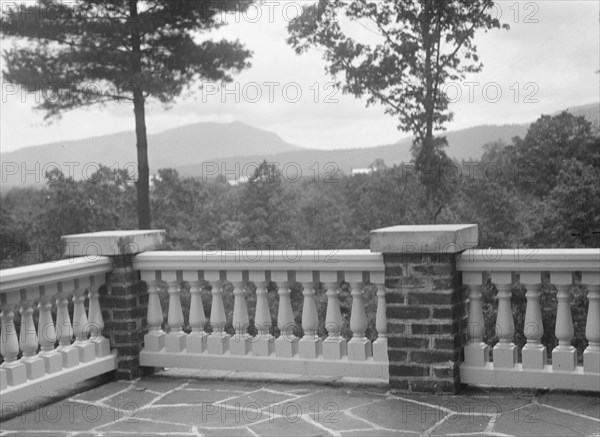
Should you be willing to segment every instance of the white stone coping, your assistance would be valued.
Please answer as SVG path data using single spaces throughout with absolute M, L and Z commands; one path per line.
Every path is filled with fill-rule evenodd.
M 447 254 L 458 253 L 470 248 L 476 247 L 478 242 L 478 226 L 474 224 L 452 224 L 448 225 L 426 225 L 392 226 L 371 231 L 370 250 L 374 252 L 411 254 L 412 253 L 443 253 Z
M 100 255 L 109 256 L 114 256 L 141 253 L 141 252 L 159 249 L 163 247 L 165 238 L 165 230 L 113 230 L 109 231 L 105 231 L 62 236 L 61 239 L 65 247 L 65 254 L 67 257 L 88 256 L 96 256 Z
M 368 250 L 334 250 L 258 250 L 249 251 L 242 250 L 234 251 L 162 251 L 146 252 L 136 256 L 134 262 L 134 269 L 142 271 L 190 271 L 209 270 L 213 271 L 228 270 L 270 271 L 274 270 L 285 271 L 354 271 L 384 272 L 383 256 L 379 253 L 373 253 Z
M 4 302 L 7 293 L 40 286 L 41 285 L 56 284 L 97 275 L 104 274 L 112 270 L 112 258 L 101 256 L 96 257 L 84 257 L 68 259 L 8 269 L 0 270 L 0 296 Z
M 586 248 L 578 249 L 538 249 L 534 248 L 508 249 L 491 249 L 474 249 L 468 250 L 459 255 L 457 259 L 457 270 L 465 272 L 500 271 L 532 272 L 543 271 L 559 271 L 568 272 L 579 271 L 596 273 L 600 272 L 600 249 L 590 249 Z

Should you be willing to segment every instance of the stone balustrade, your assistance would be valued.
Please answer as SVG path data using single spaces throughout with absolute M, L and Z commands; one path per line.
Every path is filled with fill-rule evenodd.
M 109 340 L 103 336 L 104 323 L 99 296 L 99 287 L 104 284 L 106 275 L 112 268 L 112 260 L 107 257 L 96 257 L 65 260 L 0 271 L 1 338 L 0 351 L 4 360 L 0 367 L 0 392 L 3 398 L 16 402 L 25 401 L 36 396 L 41 392 L 61 387 L 64 383 L 83 380 L 114 369 L 116 365 L 116 357 L 111 353 Z M 19 333 L 15 324 L 15 311 L 19 311 L 20 319 Z M 54 321 L 52 312 L 56 314 Z
M 522 387 L 542 387 L 600 391 L 600 249 L 503 249 L 499 250 L 470 250 L 463 253 L 458 262 L 464 284 L 469 287 L 468 341 L 464 349 L 464 362 L 461 366 L 460 375 L 462 383 Z M 588 307 L 585 334 L 588 344 L 583 354 L 583 366 L 579 366 L 575 348 L 572 344 L 574 329 L 570 303 L 571 288 L 577 284 L 587 288 Z M 550 352 L 540 341 L 548 327 L 544 327 L 540 302 L 540 289 L 544 280 L 557 291 L 551 298 L 558 304 L 554 331 L 558 344 Z M 497 290 L 498 307 L 494 333 L 499 342 L 491 349 L 483 340 L 486 323 L 482 309 L 482 290 L 485 283 L 484 276 L 488 278 Z M 520 351 L 521 361 L 518 360 L 519 350 L 514 341 L 515 333 L 514 312 L 511 302 L 511 290 L 516 284 L 526 288 L 526 307 L 523 332 L 527 342 Z
M 388 379 L 388 371 L 384 278 L 384 266 L 381 254 L 363 250 L 317 251 L 265 251 L 228 252 L 146 252 L 135 257 L 135 268 L 140 271 L 141 279 L 148 284 L 148 331 L 140 357 L 140 365 L 159 367 L 200 367 L 212 366 L 219 369 L 260 371 Z M 352 302 L 349 326 L 353 336 L 348 342 L 341 336 L 342 322 L 339 298 L 340 287 L 344 282 L 350 285 Z M 378 305 L 376 312 L 377 339 L 373 341 L 366 337 L 367 323 L 364 294 L 368 287 Z M 319 319 L 315 298 L 316 288 L 323 283 L 327 294 L 325 326 L 328 334 L 323 339 L 318 335 Z M 184 281 L 189 285 L 190 301 L 188 317 L 192 330 L 188 335 L 181 330 L 184 320 L 181 302 L 181 286 Z M 233 297 L 232 320 L 233 332 L 228 334 L 224 298 L 229 283 Z M 269 284 L 277 289 L 278 310 L 273 323 L 267 288 Z M 161 283 L 169 290 L 167 317 L 164 321 L 159 295 Z M 250 283 L 255 291 L 256 308 L 254 314 L 249 314 L 246 301 Z M 294 284 L 302 293 L 302 308 L 293 308 L 291 294 Z M 210 294 L 211 314 L 205 314 L 201 298 Z M 302 335 L 297 332 L 293 309 L 300 310 Z M 253 319 L 256 335 L 249 335 L 249 320 Z M 280 334 L 275 337 L 274 326 Z
M 367 378 L 389 381 L 390 387 L 409 392 L 458 393 L 463 384 L 589 390 L 600 391 L 600 249 L 478 250 L 476 225 L 423 225 L 390 227 L 371 231 L 371 250 L 305 251 L 161 251 L 165 231 L 109 231 L 63 237 L 69 260 L 0 271 L 1 340 L 0 393 L 17 402 L 72 382 L 113 370 L 117 378 L 132 379 L 141 376 L 143 368 L 178 367 Z M 581 366 L 572 343 L 574 333 L 571 298 L 573 287 L 587 287 L 586 337 L 587 342 Z M 558 343 L 550 351 L 541 343 L 545 331 L 540 294 L 550 284 L 553 291 L 547 296 L 558 309 L 553 330 Z M 515 321 L 514 285 L 525 287 L 524 331 Z M 483 300 L 489 306 L 490 292 L 498 313 L 494 321 L 484 321 Z M 516 333 L 527 339 L 521 349 L 515 343 Z M 20 328 L 17 334 L 14 312 L 19 311 Z M 342 287 L 345 291 L 345 307 L 339 303 Z M 374 320 L 374 331 L 368 335 L 368 320 Z M 495 326 L 493 334 L 485 330 L 486 322 Z

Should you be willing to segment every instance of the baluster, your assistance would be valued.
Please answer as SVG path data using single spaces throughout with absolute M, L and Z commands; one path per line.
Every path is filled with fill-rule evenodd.
M 291 358 L 298 353 L 298 339 L 294 334 L 295 325 L 293 311 L 290 296 L 291 292 L 289 288 L 288 275 L 288 271 L 272 271 L 272 280 L 276 281 L 278 288 L 279 303 L 278 308 L 278 327 L 280 331 L 280 335 L 275 341 L 275 349 L 277 357 Z
M 7 305 L 2 307 L 2 312 L 0 313 L 1 323 L 1 331 L 0 352 L 4 358 L 4 362 L 0 366 L 5 372 L 7 385 L 17 385 L 26 382 L 27 378 L 27 370 L 25 364 L 17 360 L 19 349 L 19 342 L 14 323 L 14 313 L 12 307 Z
M 377 288 L 377 293 L 376 326 L 378 337 L 373 343 L 373 355 L 374 361 L 383 362 L 388 362 L 387 322 L 386 307 L 386 302 L 384 280 L 384 272 L 370 272 L 370 282 Z
M 600 274 L 597 272 L 582 272 L 582 282 L 588 289 L 588 310 L 585 334 L 589 343 L 584 351 L 583 356 L 584 372 L 596 373 L 600 373 Z
M 39 344 L 41 349 L 38 355 L 44 362 L 45 366 L 45 372 L 49 374 L 59 372 L 62 368 L 62 358 L 60 354 L 55 351 L 56 336 L 56 332 L 51 312 L 53 296 L 57 293 L 57 286 L 54 284 L 49 286 L 44 286 L 44 295 L 40 299 L 38 305 L 39 314 L 38 329 Z
M 468 338 L 468 342 L 464 349 L 465 365 L 475 367 L 485 367 L 489 360 L 489 346 L 483 340 L 485 325 L 483 315 L 481 300 L 482 276 L 481 272 L 462 272 L 463 284 L 468 285 L 470 290 L 469 300 L 470 298 L 467 330 Z
M 499 340 L 493 350 L 493 361 L 494 367 L 503 368 L 513 368 L 517 362 L 517 349 L 513 341 L 515 329 L 510 300 L 511 296 L 510 292 L 512 284 L 512 276 L 511 272 L 492 272 L 492 282 L 495 284 L 498 291 L 498 310 L 496 324 L 496 334 Z
M 208 338 L 208 352 L 211 354 L 217 354 L 221 355 L 229 350 L 230 340 L 230 336 L 225 331 L 226 317 L 222 295 L 223 291 L 221 287 L 220 276 L 219 271 L 206 271 L 205 276 L 206 280 L 210 282 L 212 289 L 211 291 L 212 299 L 210 321 L 213 331 Z
M 254 355 L 259 356 L 269 356 L 275 351 L 274 338 L 270 332 L 272 324 L 270 311 L 268 303 L 268 298 L 266 286 L 266 271 L 249 271 L 249 280 L 253 282 L 256 286 L 256 296 L 257 294 L 255 317 L 255 325 L 257 329 L 257 337 L 254 341 L 252 348 Z
M 327 290 L 326 294 L 328 299 L 327 303 L 326 320 L 326 328 L 328 332 L 328 336 L 323 342 L 323 355 L 324 359 L 338 360 L 347 355 L 347 341 L 341 336 L 341 332 L 343 325 L 343 320 L 341 315 L 337 277 L 337 272 L 333 271 L 324 271 L 320 273 L 320 280 L 324 283 Z
M 73 299 L 74 303 L 73 324 L 73 329 L 75 337 L 75 341 L 73 347 L 77 349 L 79 354 L 79 361 L 82 363 L 93 361 L 95 358 L 95 348 L 94 344 L 88 341 L 89 331 L 89 326 L 84 304 L 85 300 L 85 289 L 89 284 L 89 280 L 80 279 L 75 281 L 75 289 Z
M 192 330 L 191 334 L 187 337 L 186 344 L 188 353 L 201 353 L 207 350 L 207 342 L 208 336 L 204 330 L 206 319 L 202 300 L 200 283 L 201 279 L 198 271 L 183 271 L 183 279 L 189 282 L 190 288 L 190 296 L 191 294 L 189 321 Z
M 249 324 L 249 320 L 245 296 L 245 289 L 241 271 L 227 271 L 226 275 L 228 280 L 234 287 L 233 293 L 234 297 L 233 326 L 234 324 L 235 334 L 230 340 L 230 349 L 232 355 L 247 355 L 251 350 L 252 344 L 251 339 L 247 332 Z
M 180 284 L 175 271 L 165 271 L 161 273 L 161 279 L 167 283 L 168 287 L 169 299 L 168 318 L 167 322 L 170 329 L 165 338 L 165 348 L 166 352 L 180 353 L 186 348 L 186 335 L 182 329 L 184 322 L 183 314 L 180 297 Z
M 89 315 L 90 337 L 90 341 L 95 347 L 95 356 L 99 358 L 110 354 L 110 341 L 102 335 L 104 327 L 104 323 L 99 300 L 99 287 L 105 282 L 103 274 L 96 276 L 92 276 L 89 288 L 88 287 L 89 292 L 88 296 L 89 300 Z
M 364 298 L 362 287 L 362 272 L 345 272 L 345 280 L 351 285 L 352 303 L 350 325 L 353 335 L 352 339 L 348 342 L 348 356 L 349 360 L 363 361 L 372 355 L 372 345 L 370 340 L 365 337 L 367 326 Z
M 318 322 L 318 317 L 315 299 L 315 294 L 313 276 L 312 271 L 298 271 L 295 278 L 302 284 L 303 290 L 303 298 L 302 327 L 305 335 L 299 341 L 299 356 L 302 358 L 316 358 L 322 354 L 322 340 L 317 336 Z
M 162 328 L 163 320 L 163 314 L 160 302 L 158 285 L 155 271 L 141 271 L 141 279 L 147 283 L 148 297 L 147 322 L 149 327 L 149 331 L 144 337 L 144 351 L 158 352 L 163 349 L 165 345 L 165 333 Z
M 557 289 L 557 298 L 558 302 L 557 315 L 555 329 L 555 335 L 558 340 L 559 344 L 552 352 L 552 366 L 553 370 L 565 370 L 570 371 L 575 370 L 577 357 L 575 348 L 570 344 L 574 335 L 574 330 L 569 299 L 570 297 L 570 288 L 572 281 L 572 272 L 551 272 L 551 282 Z
M 71 344 L 73 337 L 73 329 L 68 309 L 69 293 L 64 290 L 68 287 L 74 289 L 74 285 L 70 284 L 66 284 L 58 283 L 57 306 L 57 318 L 56 327 L 59 344 L 58 348 L 56 349 L 62 356 L 62 363 L 64 368 L 69 368 L 79 364 L 79 352 Z
M 527 303 L 524 325 L 524 332 L 527 342 L 522 350 L 522 363 L 524 369 L 544 369 L 547 361 L 547 354 L 546 347 L 540 342 L 544 332 L 539 301 L 539 291 L 541 284 L 541 272 L 522 272 L 520 275 L 520 281 L 527 289 L 526 295 Z
M 26 365 L 27 377 L 29 379 L 35 379 L 44 376 L 45 372 L 45 368 L 43 360 L 37 357 L 38 337 L 33 318 L 33 304 L 29 301 L 22 302 L 20 313 L 21 315 L 20 338 L 20 343 L 23 354 L 21 361 Z

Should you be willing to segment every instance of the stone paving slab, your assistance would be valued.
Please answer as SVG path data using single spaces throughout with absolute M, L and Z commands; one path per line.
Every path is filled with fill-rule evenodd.
M 338 436 L 359 437 L 441 435 L 464 436 L 600 436 L 600 399 L 597 395 L 576 393 L 497 390 L 475 388 L 466 390 L 459 396 L 410 395 L 396 392 L 383 385 L 365 385 L 360 381 L 335 378 L 313 380 L 297 377 L 271 379 L 265 374 L 232 372 L 167 370 L 132 382 L 101 380 L 65 389 L 62 397 L 45 398 L 43 403 L 30 403 L 28 411 L 21 411 L 3 400 L 0 436 L 97 436 Z

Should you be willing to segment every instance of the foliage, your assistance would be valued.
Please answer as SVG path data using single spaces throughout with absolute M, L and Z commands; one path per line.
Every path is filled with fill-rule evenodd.
M 455 1 L 423 0 L 409 2 L 397 0 L 374 1 L 364 0 L 322 0 L 317 3 L 304 8 L 303 13 L 290 22 L 288 43 L 300 54 L 315 46 L 324 50 L 324 58 L 327 63 L 326 69 L 333 76 L 344 75 L 343 91 L 359 97 L 367 96 L 367 104 L 383 104 L 386 113 L 398 119 L 398 129 L 414 133 L 416 140 L 412 148 L 416 169 L 432 169 L 447 162 L 447 158 L 443 149 L 447 144 L 445 137 L 435 138 L 433 132 L 441 129 L 453 116 L 448 110 L 448 100 L 443 91 L 445 82 L 463 79 L 466 74 L 480 71 L 482 67 L 474 41 L 475 31 L 505 27 L 491 13 L 493 0 L 459 0 Z M 343 14 L 344 20 L 375 28 L 369 38 L 358 39 L 350 37 L 339 18 Z M 437 190 L 440 185 L 426 179 L 425 184 L 428 200 L 435 195 L 437 204 L 443 203 L 445 196 Z
M 403 166 L 395 166 L 365 175 L 358 175 L 349 179 L 346 188 L 346 195 L 351 213 L 355 240 L 359 247 L 368 247 L 370 230 L 393 225 L 426 223 L 427 219 L 422 207 L 425 191 L 418 178 Z
M 520 169 L 528 173 L 534 179 L 533 192 L 538 197 L 546 196 L 558 182 L 558 176 L 564 161 L 571 159 L 576 159 L 584 162 L 591 157 L 594 153 L 598 154 L 597 141 L 594 146 L 594 138 L 591 123 L 582 116 L 576 117 L 565 111 L 555 116 L 543 115 L 530 126 L 524 138 L 516 137 L 508 151 Z
M 536 209 L 542 218 L 532 239 L 542 245 L 564 247 L 600 247 L 600 183 L 600 167 L 595 167 L 574 159 L 569 159 L 563 163 L 555 185 L 543 203 L 537 205 Z
M 295 192 L 285 189 L 281 171 L 274 165 L 263 161 L 258 167 L 252 176 L 242 189 L 239 201 L 240 220 L 242 233 L 240 239 L 241 247 L 251 249 L 271 249 L 275 247 L 286 248 L 291 244 L 295 246 L 294 233 L 296 213 L 296 205 Z
M 145 101 L 152 97 L 167 106 L 199 79 L 231 81 L 230 73 L 247 67 L 250 54 L 239 42 L 198 40 L 198 36 L 222 25 L 219 16 L 222 12 L 240 10 L 248 6 L 249 1 L 233 0 L 212 2 L 155 0 L 104 1 L 96 0 L 57 3 L 52 0 L 40 0 L 37 4 L 21 7 L 25 9 L 1 15 L 1 31 L 4 36 L 16 39 L 15 46 L 3 52 L 6 68 L 3 72 L 5 82 L 21 85 L 28 91 L 43 92 L 43 97 L 35 107 L 45 112 L 47 118 L 58 117 L 64 111 L 96 104 L 106 104 L 110 102 L 133 102 L 135 116 L 138 158 L 138 224 L 143 230 L 150 227 L 149 175 L 145 118 Z

